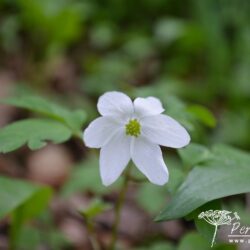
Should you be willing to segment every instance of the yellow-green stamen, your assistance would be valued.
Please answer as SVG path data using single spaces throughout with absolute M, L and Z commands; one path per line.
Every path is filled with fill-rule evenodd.
M 126 135 L 138 137 L 140 135 L 141 131 L 141 126 L 137 119 L 132 119 L 126 124 L 125 128 L 126 126 Z

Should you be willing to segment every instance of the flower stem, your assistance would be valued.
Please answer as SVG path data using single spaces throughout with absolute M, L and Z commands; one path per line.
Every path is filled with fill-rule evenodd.
M 88 219 L 86 219 L 87 230 L 88 232 L 90 242 L 92 246 L 93 250 L 100 250 L 100 247 L 98 242 L 96 236 L 93 223 Z
M 112 230 L 112 236 L 111 243 L 109 249 L 110 250 L 115 250 L 115 246 L 117 241 L 118 236 L 118 232 L 121 216 L 122 208 L 124 204 L 126 192 L 127 192 L 129 182 L 130 178 L 129 172 L 130 170 L 130 166 L 129 168 L 128 166 L 127 171 L 124 176 L 123 184 L 121 188 L 121 190 L 119 194 L 118 200 L 115 206 L 115 218 Z

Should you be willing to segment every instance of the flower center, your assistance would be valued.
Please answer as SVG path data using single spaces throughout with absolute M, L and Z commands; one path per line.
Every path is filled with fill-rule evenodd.
M 133 119 L 131 120 L 127 123 L 125 127 L 126 127 L 126 135 L 138 137 L 140 134 L 141 130 L 141 126 L 137 119 Z

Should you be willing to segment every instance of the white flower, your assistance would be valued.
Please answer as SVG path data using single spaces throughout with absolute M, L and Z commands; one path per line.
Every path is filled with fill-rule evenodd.
M 159 185 L 165 184 L 168 180 L 168 170 L 164 162 L 161 150 L 159 145 L 175 148 L 180 148 L 186 146 L 190 141 L 190 137 L 185 128 L 172 118 L 166 115 L 161 114 L 164 110 L 159 99 L 153 97 L 143 98 L 136 98 L 133 103 L 128 96 L 120 92 L 107 92 L 99 98 L 97 106 L 99 112 L 102 116 L 91 122 L 84 132 L 83 138 L 86 145 L 91 148 L 101 148 L 100 155 L 100 171 L 103 184 L 107 186 L 111 184 L 117 180 L 131 159 L 140 171 L 153 183 Z

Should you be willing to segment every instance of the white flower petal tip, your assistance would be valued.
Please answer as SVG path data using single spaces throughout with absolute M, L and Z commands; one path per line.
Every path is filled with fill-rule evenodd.
M 110 179 L 107 177 L 103 177 L 101 174 L 101 181 L 104 186 L 107 187 L 113 184 L 119 177 L 119 175 L 117 178 L 117 179 L 112 180 L 114 179 Z
M 129 115 L 133 113 L 134 109 L 132 101 L 128 96 L 121 92 L 113 91 L 111 92 L 107 92 L 100 97 L 98 101 L 97 107 L 100 114 L 104 116 L 114 116 Z
M 106 187 L 107 187 L 113 184 L 116 180 L 115 181 L 103 179 L 101 177 L 102 184 Z
M 157 182 L 153 181 L 155 182 L 151 181 L 150 182 L 152 183 L 159 186 L 163 186 L 168 183 L 169 179 L 168 175 L 166 178 L 159 181 L 159 179 Z
M 159 114 L 165 111 L 164 110 L 164 109 L 161 102 L 158 98 L 152 97 L 143 98 L 139 97 L 134 100 L 134 103 L 135 113 L 140 117 L 155 115 Z
M 164 162 L 161 149 L 158 145 L 152 143 L 146 139 L 142 137 L 134 142 L 133 148 L 132 159 L 135 164 L 140 171 L 148 178 L 151 183 L 158 185 L 163 185 L 167 183 L 168 181 L 169 175 L 168 170 Z
M 188 132 L 185 130 L 186 134 L 184 138 L 183 139 L 183 146 L 181 148 L 185 147 L 190 143 L 191 139 L 191 138 Z
M 181 148 L 189 144 L 191 139 L 190 136 L 187 131 L 182 125 L 172 118 L 166 115 L 161 114 L 153 117 L 145 117 L 141 120 L 142 126 L 142 132 L 147 139 L 156 144 L 157 144 L 164 146 L 174 148 Z
M 169 179 L 169 173 L 167 172 L 160 177 L 162 178 L 153 179 L 155 178 L 148 178 L 151 183 L 159 186 L 162 186 L 168 183 Z

